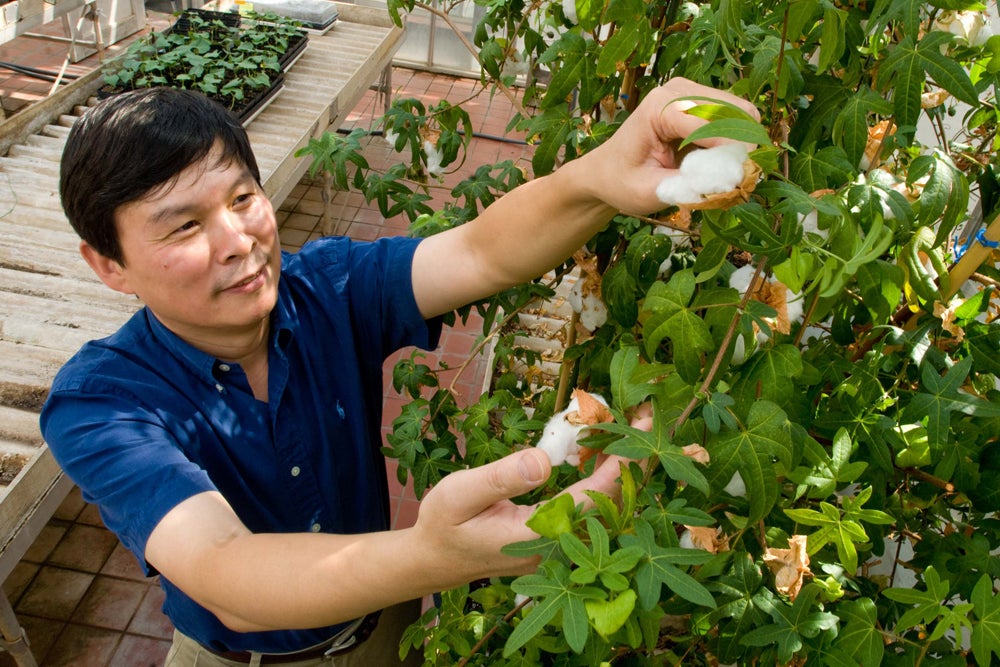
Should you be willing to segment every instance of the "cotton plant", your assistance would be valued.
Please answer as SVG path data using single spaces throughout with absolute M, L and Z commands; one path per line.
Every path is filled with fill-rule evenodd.
M 729 285 L 743 295 L 751 290 L 751 298 L 772 307 L 776 312 L 776 316 L 765 318 L 772 331 L 766 331 L 754 324 L 755 337 L 748 343 L 740 333 L 734 342 L 733 363 L 740 365 L 757 346 L 768 342 L 775 333 L 790 334 L 794 324 L 801 323 L 803 315 L 803 300 L 802 295 L 791 290 L 778 280 L 763 278 L 752 285 L 756 267 L 752 265 L 746 265 L 734 271 L 729 278 Z
M 536 447 L 547 454 L 553 467 L 564 463 L 574 466 L 580 466 L 597 452 L 592 449 L 579 445 L 579 441 L 591 433 L 594 425 L 612 421 L 613 417 L 608 408 L 608 402 L 600 395 L 578 389 L 573 391 L 572 397 L 566 408 L 554 414 L 546 423 Z
M 998 43 L 968 4 L 801 0 L 784 11 L 775 3 L 541 1 L 482 5 L 484 18 L 472 36 L 484 77 L 510 85 L 503 61 L 517 48 L 520 74 L 547 69 L 551 76 L 525 77 L 525 98 L 532 101 L 517 122 L 532 143 L 532 173 L 539 177 L 607 141 L 626 112 L 655 85 L 677 75 L 736 93 L 756 104 L 762 120 L 745 123 L 704 99 L 689 112 L 706 121 L 705 133 L 677 150 L 687 164 L 664 189 L 663 209 L 647 217 L 622 214 L 586 245 L 604 274 L 573 295 L 582 336 L 565 356 L 568 381 L 604 397 L 618 415 L 651 396 L 657 413 L 653 433 L 638 434 L 615 422 L 601 427 L 601 449 L 646 462 L 622 469 L 622 498 L 590 498 L 583 509 L 558 500 L 564 484 L 583 476 L 567 446 L 553 482 L 526 499 L 539 539 L 510 549 L 542 560 L 538 571 L 475 597 L 495 606 L 462 616 L 463 599 L 420 626 L 429 664 L 621 665 L 660 660 L 673 664 L 992 664 L 1000 655 L 993 613 L 999 603 L 989 555 L 1000 547 L 998 433 L 996 254 L 952 297 L 941 287 L 948 273 L 926 261 L 930 249 L 950 265 L 953 239 L 968 215 L 968 186 L 995 164 Z M 445 403 L 447 390 L 403 416 L 393 443 L 420 487 L 447 471 L 540 442 L 545 422 L 521 415 L 531 406 L 550 406 L 558 394 L 504 373 L 468 412 Z M 703 140 L 729 141 L 728 179 Z M 495 325 L 516 304 L 508 295 L 482 309 Z M 501 358 L 510 352 L 506 328 L 483 328 Z M 711 455 L 707 464 L 693 461 L 680 450 L 696 442 Z M 472 452 L 440 456 L 458 432 Z M 900 263 L 912 249 L 919 265 L 908 275 Z M 567 443 L 581 440 L 561 414 Z M 754 163 L 765 176 L 743 185 Z M 752 286 L 747 265 L 765 267 Z M 932 139 L 914 130 L 930 118 Z M 537 281 L 517 296 L 552 287 Z M 909 287 L 918 279 L 927 297 Z M 755 144 L 744 157 L 735 147 Z

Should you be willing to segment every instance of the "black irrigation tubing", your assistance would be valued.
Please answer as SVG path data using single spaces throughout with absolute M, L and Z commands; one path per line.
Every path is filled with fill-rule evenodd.
M 518 145 L 529 145 L 525 140 L 481 133 L 477 132 L 473 132 L 471 137 Z M 367 132 L 370 136 L 384 136 L 384 131 L 380 130 L 372 130 Z M 344 128 L 340 128 L 336 131 L 341 134 L 349 134 L 351 130 Z
M 18 64 L 0 61 L 0 68 L 4 68 L 31 77 L 50 82 L 54 82 L 58 76 L 58 72 L 52 72 Z M 63 74 L 62 78 L 66 80 L 74 80 L 78 78 L 78 75 L 68 74 Z

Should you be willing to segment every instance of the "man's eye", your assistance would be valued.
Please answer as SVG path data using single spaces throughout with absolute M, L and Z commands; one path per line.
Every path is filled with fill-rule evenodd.
M 190 220 L 179 226 L 174 232 L 178 233 L 187 231 L 196 227 L 198 223 L 194 220 Z
M 253 193 L 242 194 L 237 196 L 234 200 L 234 206 L 248 203 L 253 197 Z

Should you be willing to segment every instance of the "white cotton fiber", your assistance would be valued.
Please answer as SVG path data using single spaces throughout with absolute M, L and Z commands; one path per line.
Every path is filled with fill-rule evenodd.
M 562 0 L 562 6 L 564 15 L 569 22 L 575 25 L 579 22 L 576 7 L 576 0 Z
M 657 196 L 663 203 L 671 205 L 698 204 L 704 196 L 732 191 L 742 183 L 744 176 L 743 164 L 747 158 L 748 153 L 745 145 L 741 143 L 727 143 L 712 148 L 696 149 L 685 156 L 676 174 L 667 177 L 662 180 L 656 191 Z
M 428 140 L 424 140 L 423 144 L 423 148 L 427 158 L 427 165 L 426 169 L 428 174 L 435 176 L 440 176 L 443 171 L 443 155 L 437 150 L 436 145 Z
M 578 413 L 580 409 L 579 401 L 574 397 L 565 409 L 553 415 L 546 424 L 542 436 L 536 446 L 547 454 L 553 466 L 558 466 L 565 462 L 576 467 L 580 462 L 580 447 L 577 443 L 578 439 L 587 435 L 589 431 L 589 426 L 585 424 L 573 424 L 567 417 L 573 413 Z M 606 407 L 607 403 L 599 394 L 590 395 Z
M 598 294 L 588 292 L 584 293 L 585 280 L 578 280 L 572 288 L 568 297 L 568 302 L 576 313 L 580 316 L 579 321 L 588 331 L 592 332 L 606 323 L 608 314 L 606 305 Z

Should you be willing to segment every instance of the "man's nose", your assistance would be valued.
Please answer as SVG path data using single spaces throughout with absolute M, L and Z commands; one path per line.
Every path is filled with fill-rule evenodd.
M 219 217 L 217 240 L 220 257 L 225 261 L 230 259 L 244 256 L 252 250 L 257 242 L 252 232 L 252 226 L 241 216 L 231 211 L 224 211 Z

